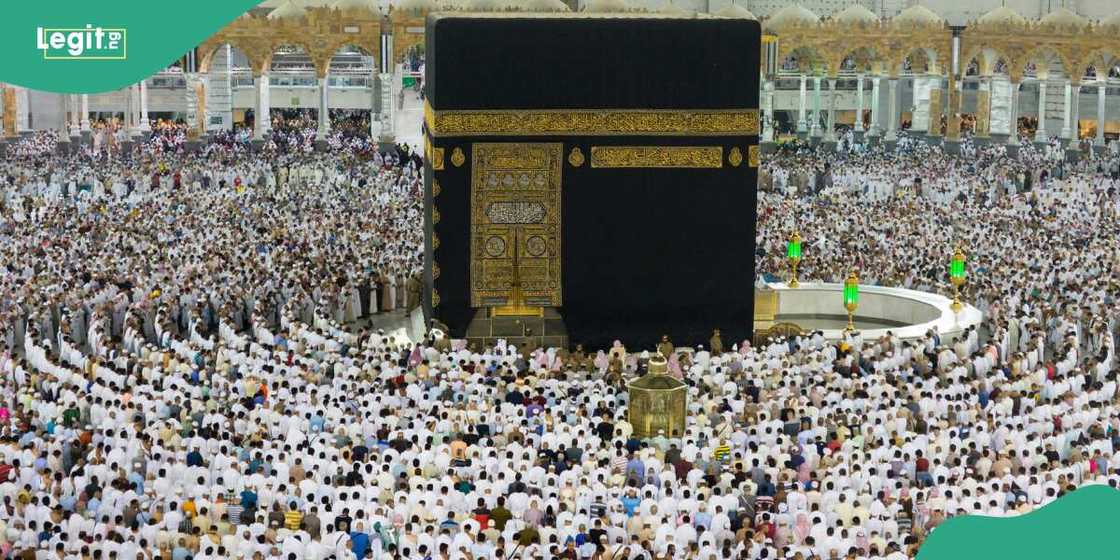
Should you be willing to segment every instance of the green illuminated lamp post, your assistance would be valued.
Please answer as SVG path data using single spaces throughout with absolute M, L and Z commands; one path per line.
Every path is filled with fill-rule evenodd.
M 798 274 L 797 270 L 801 257 L 801 236 L 796 230 L 791 236 L 787 244 L 787 259 L 791 268 L 791 278 L 787 285 L 791 288 L 799 288 Z
M 859 280 L 856 271 L 852 270 L 844 283 L 843 294 L 843 303 L 848 315 L 848 323 L 846 331 L 854 331 L 854 313 L 858 307 L 859 299 Z
M 953 301 L 950 306 L 954 313 L 959 314 L 963 306 L 960 300 L 960 289 L 966 282 L 966 258 L 961 248 L 957 246 L 952 257 L 949 270 L 950 282 L 953 285 L 954 291 Z

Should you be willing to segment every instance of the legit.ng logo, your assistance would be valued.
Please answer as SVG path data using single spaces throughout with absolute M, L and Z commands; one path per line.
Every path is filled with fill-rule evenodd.
M 108 28 L 96 27 L 88 24 L 83 28 L 37 28 L 37 49 L 42 51 L 44 60 L 127 60 L 127 30 L 123 28 Z

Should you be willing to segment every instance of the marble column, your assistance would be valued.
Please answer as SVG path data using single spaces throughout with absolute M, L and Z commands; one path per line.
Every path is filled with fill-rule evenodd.
M 139 90 L 140 102 L 140 115 L 139 130 L 142 132 L 149 132 L 151 129 L 149 121 L 148 102 L 148 93 L 145 79 L 140 82 Z
M 889 80 L 888 96 L 889 98 L 888 121 L 884 140 L 893 141 L 897 140 L 897 132 L 899 121 L 899 116 L 897 112 L 899 108 L 898 95 L 898 79 L 892 76 Z
M 59 106 L 59 112 L 58 141 L 61 143 L 67 143 L 71 142 L 69 131 L 68 107 L 69 103 L 69 94 L 58 94 Z
M 976 110 L 976 121 L 974 133 L 979 137 L 988 138 L 990 135 L 991 101 L 991 85 L 990 78 L 984 77 L 980 79 L 979 86 L 977 93 Z
M 199 80 L 198 75 L 194 73 L 189 73 L 185 75 L 186 86 L 184 92 L 185 97 L 184 101 L 186 109 L 185 120 L 189 128 L 197 128 L 199 103 L 198 105 L 198 90 L 197 88 Z
M 880 135 L 881 129 L 880 123 L 882 119 L 881 103 L 880 76 L 873 76 L 872 83 L 870 126 L 868 131 L 868 135 L 875 136 Z
M 1046 116 L 1045 108 L 1046 102 L 1047 85 L 1045 81 L 1040 79 L 1039 84 L 1038 125 L 1035 137 L 1035 142 L 1045 142 L 1048 140 L 1045 126 Z
M 260 76 L 253 76 L 253 83 L 254 101 L 253 105 L 254 115 L 253 140 L 263 140 L 261 111 L 262 95 L 262 81 Z
M 1076 149 L 1076 143 L 1080 141 L 1080 99 L 1081 87 L 1080 83 L 1071 84 L 1071 113 L 1070 118 L 1071 122 L 1069 139 L 1074 143 Z
M 765 142 L 773 142 L 775 134 L 774 125 L 774 108 L 775 86 L 773 80 L 766 80 L 764 85 L 763 100 L 763 105 L 765 112 L 765 119 L 766 123 L 763 132 L 763 136 L 761 140 Z
M 1009 131 L 1008 144 L 1013 145 L 1018 145 L 1020 141 L 1019 124 L 1019 103 L 1021 82 L 1010 81 L 1011 99 L 1011 103 L 1009 119 Z
M 132 84 L 130 94 L 130 106 L 131 110 L 130 119 L 130 135 L 135 136 L 139 135 L 141 130 L 140 128 L 142 112 L 141 109 L 141 94 L 139 84 Z
M 317 133 L 317 140 L 321 141 L 325 141 L 330 130 L 329 113 L 329 92 L 328 78 L 325 76 L 319 78 L 319 87 L 320 91 L 319 102 L 319 125 Z
M 1063 108 L 1063 127 L 1061 131 L 1061 138 L 1068 140 L 1072 139 L 1071 126 L 1072 90 L 1071 80 L 1067 79 L 1064 85 Z
M 87 132 L 91 131 L 91 124 L 89 118 L 89 98 L 88 94 L 81 94 L 81 99 L 80 103 L 81 107 L 80 132 Z
M 950 75 L 948 82 L 948 88 L 949 95 L 947 107 L 948 122 L 946 129 L 946 140 L 950 142 L 959 142 L 960 138 L 961 112 L 963 93 L 963 83 L 958 75 Z
M 201 136 L 207 132 L 209 117 L 206 97 L 209 83 L 209 79 L 208 75 L 202 74 L 195 74 L 195 81 L 196 85 L 194 86 L 196 107 L 194 124 L 197 133 Z
M 17 134 L 30 131 L 30 94 L 27 88 L 17 86 L 15 98 L 16 100 L 16 130 Z
M 927 135 L 933 137 L 939 137 L 942 135 L 941 128 L 941 118 L 944 112 L 942 85 L 942 80 L 940 75 L 931 75 L 929 79 L 931 86 L 929 91 Z
M 1106 118 L 1106 103 L 1107 87 L 1105 79 L 1100 79 L 1098 82 L 1097 127 L 1095 142 L 1097 146 L 1105 146 L 1105 137 L 1104 133 Z
M 123 113 L 121 126 L 128 137 L 134 136 L 135 118 L 135 101 L 134 97 L 135 84 L 128 86 L 126 90 L 126 98 L 125 107 Z
M 827 130 L 825 134 L 826 141 L 835 142 L 836 138 L 835 132 L 837 104 L 836 99 L 837 92 L 836 87 L 837 80 L 833 78 L 828 79 L 829 89 L 829 109 L 827 121 Z
M 380 73 L 381 95 L 381 129 L 379 141 L 383 146 L 391 144 L 395 141 L 395 124 L 393 98 L 392 92 L 393 74 L 389 73 Z
M 857 77 L 857 109 L 855 115 L 854 132 L 863 132 L 864 96 L 864 75 L 860 73 Z
M 254 139 L 263 140 L 266 135 L 270 132 L 270 81 L 267 72 L 254 78 L 255 102 L 254 108 L 255 114 Z
M 81 128 L 81 121 L 79 97 L 77 94 L 71 94 L 69 99 L 70 105 L 70 136 L 75 137 L 80 136 Z
M 373 73 L 368 78 L 370 94 L 370 126 L 369 131 L 371 141 L 377 137 L 379 126 L 379 116 L 377 112 L 378 102 L 378 91 L 377 87 L 378 81 L 377 73 L 375 68 Z
M 810 129 L 811 137 L 819 137 L 822 132 L 820 122 L 822 103 L 821 94 L 822 78 L 818 76 L 814 78 L 814 102 L 812 123 Z
M 262 106 L 261 111 L 263 132 L 267 135 L 271 133 L 271 80 L 269 75 L 266 71 L 261 77 L 262 83 L 260 93 Z
M 800 96 L 797 129 L 798 133 L 803 133 L 807 132 L 808 128 L 806 116 L 807 100 L 807 78 L 805 74 L 801 74 L 800 79 Z

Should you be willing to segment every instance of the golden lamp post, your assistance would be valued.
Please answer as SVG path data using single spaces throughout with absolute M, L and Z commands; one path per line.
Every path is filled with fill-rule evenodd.
M 791 278 L 788 283 L 789 288 L 799 288 L 798 274 L 797 270 L 801 257 L 801 244 L 802 240 L 798 231 L 794 231 L 787 243 L 787 259 L 790 265 L 791 271 Z
M 846 331 L 854 331 L 854 313 L 858 307 L 859 299 L 859 280 L 855 270 L 852 270 L 844 283 L 843 294 L 843 303 L 848 315 L 848 323 Z
M 960 289 L 966 282 L 966 257 L 959 245 L 955 248 L 950 265 L 949 278 L 954 290 L 953 300 L 950 307 L 955 314 L 959 314 L 963 306 L 960 300 Z

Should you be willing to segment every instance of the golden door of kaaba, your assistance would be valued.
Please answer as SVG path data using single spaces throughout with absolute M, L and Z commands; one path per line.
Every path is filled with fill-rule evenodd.
M 557 307 L 562 306 L 561 261 L 561 178 L 563 147 L 562 143 L 473 143 L 472 147 L 471 188 L 471 305 L 475 307 L 495 307 L 508 305 L 515 281 L 520 284 L 521 294 L 526 305 Z

